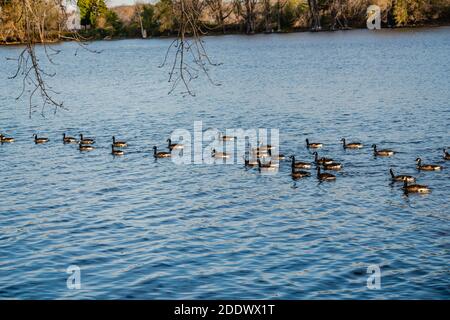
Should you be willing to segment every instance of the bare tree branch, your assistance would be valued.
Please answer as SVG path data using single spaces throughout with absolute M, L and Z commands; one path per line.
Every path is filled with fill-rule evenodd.
M 201 28 L 200 18 L 201 12 L 205 4 L 202 0 L 175 0 L 173 10 L 178 22 L 179 26 L 177 37 L 170 45 L 165 55 L 163 63 L 160 67 L 166 66 L 168 57 L 171 51 L 175 51 L 171 66 L 169 72 L 169 82 L 173 84 L 168 94 L 173 92 L 179 84 L 183 85 L 186 91 L 182 92 L 195 97 L 195 92 L 191 89 L 190 82 L 199 77 L 199 73 L 205 75 L 211 84 L 218 86 L 219 84 L 214 82 L 209 74 L 209 66 L 217 66 L 218 64 L 211 61 L 205 49 L 203 40 L 201 37 L 204 33 Z

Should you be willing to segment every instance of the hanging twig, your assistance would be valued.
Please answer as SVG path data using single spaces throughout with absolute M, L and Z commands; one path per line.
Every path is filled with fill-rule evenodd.
M 166 52 L 163 62 L 160 67 L 166 66 L 169 54 L 175 49 L 174 57 L 169 72 L 169 82 L 173 84 L 168 94 L 171 94 L 181 82 L 186 91 L 182 93 L 186 93 L 195 97 L 195 92 L 191 89 L 190 82 L 199 77 L 200 73 L 204 74 L 212 85 L 221 85 L 214 82 L 210 76 L 208 66 L 217 66 L 218 64 L 211 61 L 205 49 L 203 41 L 201 37 L 204 33 L 201 28 L 200 18 L 200 11 L 204 4 L 201 0 L 175 0 L 173 9 L 179 25 L 177 37 L 169 46 Z

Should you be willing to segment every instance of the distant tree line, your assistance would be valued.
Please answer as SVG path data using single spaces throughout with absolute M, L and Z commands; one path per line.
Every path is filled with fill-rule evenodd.
M 16 42 L 23 43 L 27 37 L 27 33 L 38 42 L 42 42 L 58 38 L 64 30 L 65 25 L 64 16 L 61 12 L 61 8 L 54 1 L 46 0 L 33 0 L 33 9 L 29 8 L 31 4 L 30 0 L 0 0 L 0 43 L 11 42 Z M 31 13 L 26 15 L 27 19 L 24 18 L 26 13 Z
M 365 27 L 367 18 L 366 10 L 369 5 L 375 4 L 380 6 L 382 13 L 382 23 L 384 27 L 409 26 L 450 21 L 450 0 L 188 0 L 191 6 L 190 14 L 202 27 L 202 31 L 207 34 L 222 33 L 243 33 L 250 34 L 264 32 L 280 32 L 298 30 L 332 30 Z M 180 26 L 179 16 L 177 12 L 177 0 L 161 0 L 153 4 L 135 4 L 133 13 L 124 20 L 123 8 L 106 9 L 100 24 L 94 25 L 94 29 L 102 30 L 106 34 L 111 36 L 136 37 L 141 33 L 141 23 L 149 36 L 173 35 L 178 33 Z M 79 0 L 83 1 L 99 1 L 97 0 Z
M 202 32 L 206 34 L 221 33 L 241 33 L 278 32 L 298 30 L 332 30 L 365 27 L 366 10 L 369 5 L 375 4 L 381 7 L 383 26 L 409 26 L 450 21 L 450 0 L 182 0 L 182 4 L 188 4 L 190 20 L 201 26 Z M 153 4 L 139 4 L 108 9 L 104 0 L 73 0 L 78 7 L 81 15 L 82 35 L 98 38 L 107 37 L 141 37 L 143 30 L 150 37 L 178 34 L 182 25 L 180 0 L 161 0 Z M 21 19 L 23 0 L 0 0 L 0 42 L 20 42 L 24 37 L 25 28 Z M 56 38 L 64 29 L 64 11 L 59 0 L 33 0 L 33 4 L 37 11 L 45 12 L 45 20 L 40 21 L 46 33 L 44 38 L 48 39 L 54 33 Z M 36 38 L 42 37 L 36 29 Z

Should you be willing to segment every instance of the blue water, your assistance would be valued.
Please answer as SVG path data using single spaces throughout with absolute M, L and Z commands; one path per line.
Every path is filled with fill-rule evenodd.
M 450 147 L 450 27 L 432 29 L 334 32 L 273 35 L 207 37 L 206 44 L 210 57 L 223 65 L 211 69 L 211 75 L 221 86 L 212 86 L 203 76 L 191 83 L 196 97 L 168 93 L 167 69 L 158 67 L 171 40 L 159 39 L 94 42 L 89 49 L 102 51 L 98 54 L 80 50 L 74 42 L 54 46 L 62 51 L 55 59 L 56 66 L 41 62 L 57 76 L 49 81 L 69 110 L 28 117 L 28 99 L 14 100 L 21 90 L 21 79 L 7 80 L 15 72 L 15 63 L 4 58 L 17 56 L 20 47 L 0 47 L 0 132 L 16 138 L 16 143 L 0 145 L 0 297 L 26 299 L 85 298 L 202 299 L 248 298 L 257 299 L 449 299 L 450 291 L 449 165 L 442 159 L 442 147 Z M 334 183 L 320 183 L 313 177 L 295 182 L 289 176 L 289 163 L 282 161 L 279 174 L 266 176 L 238 165 L 177 165 L 167 159 L 154 161 L 151 147 L 156 144 L 163 148 L 167 138 L 177 127 L 193 131 L 193 122 L 202 120 L 204 128 L 279 128 L 281 153 L 296 155 L 299 160 L 313 160 L 304 143 L 306 137 L 326 144 L 319 154 L 334 158 L 345 165 Z M 433 189 L 430 195 L 405 197 L 399 184 L 391 185 L 387 169 L 391 166 L 397 173 L 411 174 Z M 97 150 L 82 154 L 72 145 L 62 145 L 62 132 L 75 136 L 80 132 L 97 139 Z M 367 266 L 375 264 L 381 268 L 381 290 L 367 289 Z M 109 152 L 111 135 L 130 142 L 124 157 L 115 159 Z M 66 268 L 76 264 L 81 270 L 81 290 L 68 290 Z M 414 161 L 419 155 L 427 162 L 447 166 L 442 172 L 417 172 Z M 393 158 L 373 158 L 370 147 L 371 143 L 398 151 Z M 344 151 L 339 141 L 342 137 L 363 142 L 366 148 L 356 151 Z M 31 136 L 36 132 L 51 139 L 48 144 L 35 146 Z

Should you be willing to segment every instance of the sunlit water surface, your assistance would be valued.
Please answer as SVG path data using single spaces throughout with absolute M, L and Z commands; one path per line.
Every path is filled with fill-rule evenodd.
M 19 55 L 20 47 L 0 47 L 0 132 L 16 137 L 16 143 L 0 145 L 0 298 L 59 298 L 181 298 L 216 299 L 240 298 L 269 299 L 366 298 L 446 299 L 450 298 L 449 187 L 450 167 L 440 172 L 416 172 L 414 160 L 419 155 L 427 162 L 447 165 L 442 157 L 442 148 L 450 145 L 450 28 L 370 32 L 366 30 L 333 33 L 208 37 L 205 44 L 212 59 L 223 64 L 210 70 L 212 78 L 222 86 L 212 86 L 203 76 L 191 83 L 197 97 L 169 93 L 167 68 L 158 69 L 171 39 L 92 42 L 89 48 L 102 53 L 90 53 L 69 42 L 53 47 L 62 50 L 48 70 L 57 74 L 50 82 L 69 111 L 47 112 L 45 120 L 37 113 L 29 119 L 27 98 L 14 100 L 21 90 L 22 79 L 7 80 L 15 71 L 15 62 L 5 60 Z M 334 183 L 318 183 L 314 176 L 294 183 L 289 175 L 289 163 L 282 163 L 280 173 L 265 177 L 240 165 L 176 165 L 169 160 L 153 161 L 151 147 L 156 144 L 163 148 L 170 133 L 179 127 L 192 131 L 194 121 L 201 121 L 206 128 L 279 128 L 281 153 L 296 154 L 299 160 L 313 159 L 304 142 L 306 137 L 326 144 L 320 154 L 335 158 L 345 165 Z M 431 195 L 405 197 L 399 185 L 391 185 L 388 173 L 389 166 L 399 173 L 417 175 L 419 183 L 430 185 Z M 61 144 L 63 131 L 75 136 L 80 132 L 97 139 L 97 150 L 82 154 L 74 146 Z M 124 158 L 114 158 L 110 153 L 110 139 L 113 134 L 130 142 Z M 81 267 L 81 290 L 68 290 L 66 268 L 72 264 Z M 367 289 L 367 266 L 374 264 L 381 267 L 381 290 Z M 372 143 L 399 151 L 392 159 L 373 158 L 370 148 Z M 341 137 L 364 142 L 365 148 L 359 151 L 344 151 L 339 141 Z M 36 132 L 51 139 L 47 145 L 34 145 L 32 135 Z

